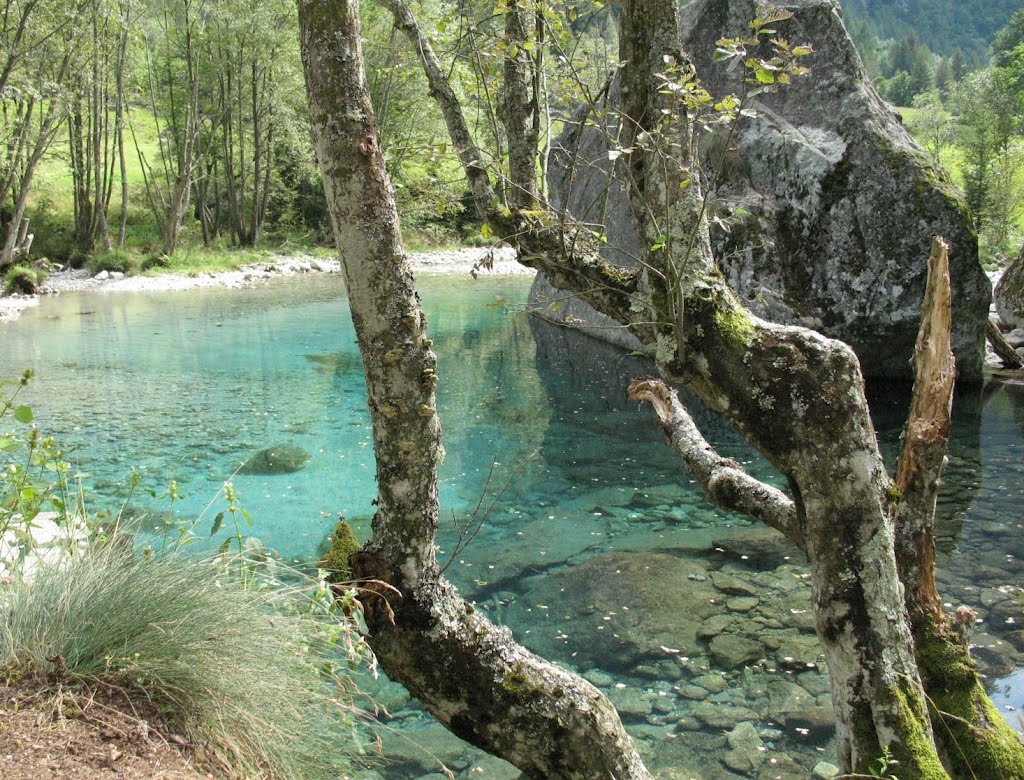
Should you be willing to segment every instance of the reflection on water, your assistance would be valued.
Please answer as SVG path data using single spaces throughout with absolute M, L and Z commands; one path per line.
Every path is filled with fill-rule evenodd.
M 628 380 L 651 372 L 645 363 L 580 335 L 511 313 L 499 303 L 525 301 L 529 281 L 425 277 L 419 284 L 440 363 L 439 403 L 447 455 L 441 472 L 441 557 L 447 560 L 465 529 L 482 520 L 480 533 L 447 570 L 465 594 L 534 650 L 577 669 L 612 697 L 651 766 L 684 778 L 804 778 L 832 753 L 831 701 L 814 631 L 806 569 L 798 553 L 775 533 L 712 509 L 665 446 L 651 414 L 626 399 Z M 160 295 L 69 295 L 47 300 L 17 323 L 0 325 L 0 376 L 14 376 L 31 365 L 40 375 L 26 398 L 47 430 L 80 447 L 74 454 L 95 505 L 117 505 L 132 465 L 154 489 L 174 478 L 188 496 L 173 511 L 198 516 L 243 460 L 264 448 L 288 443 L 310 454 L 309 464 L 298 473 L 232 477 L 255 521 L 251 533 L 292 560 L 311 561 L 340 511 L 365 536 L 375 491 L 370 431 L 359 357 L 339 277 L 283 279 L 253 291 L 200 290 Z M 949 604 L 969 604 L 979 612 L 975 652 L 987 675 L 1009 677 L 997 685 L 1000 707 L 1020 707 L 1024 647 L 1020 509 L 1024 504 L 1024 394 L 1019 386 L 957 396 L 947 483 L 939 506 L 940 586 Z M 519 772 L 466 746 L 424 715 L 399 686 L 381 681 L 372 691 L 391 715 L 382 736 L 391 762 L 365 777 L 416 778 L 437 772 L 439 760 L 463 777 L 514 778 Z M 871 402 L 887 460 L 896 458 L 907 390 L 878 387 Z M 772 473 L 715 415 L 693 402 L 692 411 L 710 441 L 763 478 Z M 132 511 L 148 510 L 150 523 L 162 524 L 167 505 L 149 497 Z

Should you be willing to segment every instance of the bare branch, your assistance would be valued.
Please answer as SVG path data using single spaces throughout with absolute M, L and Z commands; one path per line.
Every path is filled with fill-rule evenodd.
M 1006 340 L 994 322 L 990 319 L 987 323 L 986 330 L 986 336 L 989 343 L 1001 361 L 1003 368 L 1019 370 L 1024 367 L 1024 360 Z
M 671 448 L 680 455 L 690 473 L 714 502 L 721 508 L 741 513 L 760 521 L 781 532 L 801 549 L 805 549 L 805 541 L 801 532 L 797 512 L 793 501 L 781 491 L 750 476 L 734 460 L 722 457 L 703 437 L 676 393 L 660 380 L 633 380 L 629 388 L 629 396 L 638 402 L 649 401 L 658 416 Z

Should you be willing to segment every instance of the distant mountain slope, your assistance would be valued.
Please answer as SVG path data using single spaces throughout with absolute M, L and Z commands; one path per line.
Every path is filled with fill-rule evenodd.
M 1024 6 L 1024 0 L 840 0 L 845 12 L 865 19 L 874 33 L 881 39 L 903 37 L 911 27 L 915 30 L 919 39 L 935 52 L 948 55 L 958 48 L 969 54 L 985 55 L 996 31 L 1006 24 L 1014 13 Z

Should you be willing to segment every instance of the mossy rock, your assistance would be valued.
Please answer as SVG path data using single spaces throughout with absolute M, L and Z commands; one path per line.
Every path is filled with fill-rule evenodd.
M 331 583 L 340 583 L 351 579 L 352 572 L 349 560 L 350 556 L 359 550 L 361 546 L 348 523 L 343 518 L 338 523 L 329 539 L 329 548 L 317 565 L 328 572 L 327 580 Z
M 238 473 L 249 475 L 271 475 L 291 473 L 299 471 L 307 465 L 311 457 L 309 453 L 296 445 L 280 444 L 258 452 L 248 459 Z

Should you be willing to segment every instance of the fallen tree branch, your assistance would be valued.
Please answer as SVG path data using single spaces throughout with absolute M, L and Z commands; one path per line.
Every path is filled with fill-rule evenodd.
M 794 502 L 781 491 L 750 476 L 733 460 L 723 457 L 705 440 L 677 394 L 660 380 L 633 380 L 629 388 L 629 396 L 638 402 L 649 401 L 657 414 L 670 446 L 683 459 L 689 472 L 712 500 L 723 509 L 735 511 L 762 522 L 781 532 L 801 549 L 806 549 Z
M 986 337 L 993 350 L 1001 361 L 1004 368 L 1018 370 L 1024 368 L 1024 360 L 1006 340 L 999 329 L 991 319 L 989 319 L 986 326 Z

